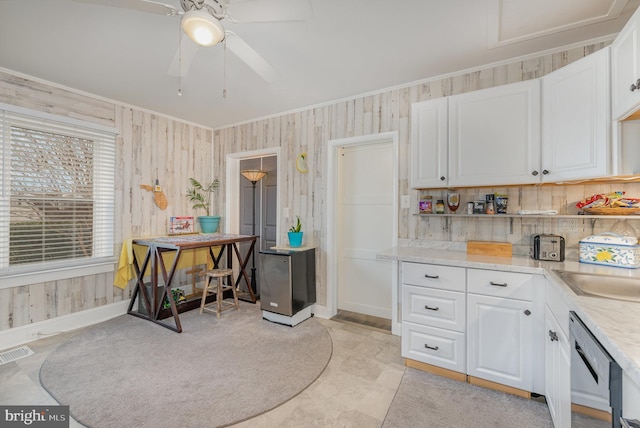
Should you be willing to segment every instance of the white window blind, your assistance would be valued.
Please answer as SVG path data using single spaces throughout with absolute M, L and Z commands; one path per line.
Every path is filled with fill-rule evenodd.
M 0 110 L 1 177 L 0 214 L 0 274 L 79 265 L 114 256 L 114 213 L 115 133 L 74 120 L 54 120 L 41 114 L 34 116 L 20 112 Z

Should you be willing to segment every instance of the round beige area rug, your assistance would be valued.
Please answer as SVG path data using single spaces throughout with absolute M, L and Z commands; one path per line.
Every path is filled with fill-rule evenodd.
M 300 393 L 322 373 L 329 361 L 332 351 L 331 339 L 325 328 L 312 317 L 293 328 L 263 320 L 259 305 L 240 302 L 240 311 L 225 311 L 219 320 L 212 314 L 200 314 L 195 310 L 180 314 L 184 332 L 177 333 L 148 321 L 129 315 L 124 315 L 86 329 L 58 347 L 43 363 L 40 373 L 41 384 L 61 405 L 69 405 L 71 414 L 77 421 L 88 427 L 213 427 L 226 426 L 245 420 L 272 409 Z

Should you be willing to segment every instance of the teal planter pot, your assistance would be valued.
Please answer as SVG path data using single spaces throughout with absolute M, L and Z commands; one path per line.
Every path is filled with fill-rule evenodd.
M 215 233 L 218 228 L 220 220 L 220 216 L 199 216 L 198 219 L 202 233 Z
M 303 232 L 288 232 L 289 244 L 290 247 L 300 247 L 302 244 Z

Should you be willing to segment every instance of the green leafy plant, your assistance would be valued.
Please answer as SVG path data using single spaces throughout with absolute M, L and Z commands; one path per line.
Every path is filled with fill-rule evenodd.
M 193 178 L 189 178 L 191 186 L 187 191 L 187 196 L 193 204 L 192 209 L 204 209 L 206 213 L 206 217 L 210 215 L 210 206 L 211 194 L 217 190 L 220 184 L 217 178 L 212 181 L 209 185 L 205 187 L 197 180 Z
M 297 220 L 296 224 L 289 229 L 289 232 L 299 232 L 301 231 L 301 227 L 302 225 L 299 216 L 297 216 Z

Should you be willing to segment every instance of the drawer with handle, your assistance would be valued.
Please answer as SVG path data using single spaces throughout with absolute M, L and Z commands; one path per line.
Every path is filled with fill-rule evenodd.
M 522 273 L 496 271 L 476 269 L 468 269 L 467 274 L 467 289 L 468 293 L 487 295 L 492 296 L 532 301 L 534 296 L 535 275 Z
M 402 290 L 402 320 L 429 326 L 455 330 L 464 333 L 466 320 L 465 311 L 465 303 L 466 297 L 464 293 L 409 285 L 403 285 Z
M 402 262 L 402 283 L 406 284 L 436 288 L 454 291 L 465 291 L 465 268 L 426 264 L 406 262 Z
M 402 328 L 402 356 L 411 359 L 444 368 L 455 371 L 464 373 L 466 369 L 466 354 L 465 337 L 464 333 L 424 326 L 411 323 L 403 323 Z

